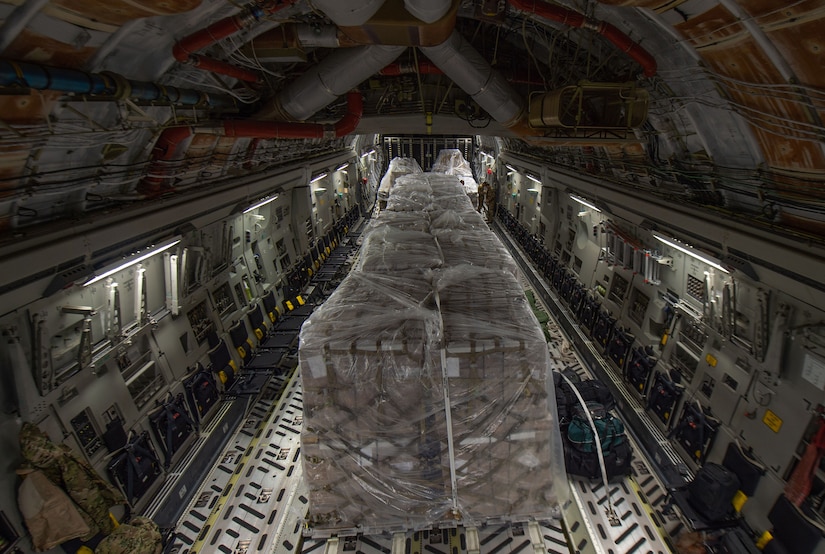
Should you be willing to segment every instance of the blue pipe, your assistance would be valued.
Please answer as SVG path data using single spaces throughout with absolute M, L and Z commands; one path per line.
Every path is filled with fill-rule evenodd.
M 166 102 L 179 105 L 193 106 L 200 105 L 212 108 L 238 108 L 235 99 L 227 95 L 211 95 L 195 90 L 155 84 L 150 82 L 132 81 L 111 73 L 89 73 L 79 70 L 49 67 L 31 63 L 0 60 L 0 87 L 21 87 L 42 90 L 51 90 L 68 93 L 97 95 L 138 100 Z

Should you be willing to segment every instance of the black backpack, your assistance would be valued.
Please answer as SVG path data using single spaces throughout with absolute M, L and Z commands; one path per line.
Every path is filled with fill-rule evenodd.
M 717 522 L 727 517 L 733 510 L 733 497 L 739 489 L 739 481 L 736 475 L 730 470 L 721 465 L 713 463 L 706 463 L 697 473 L 693 481 L 688 484 L 688 500 L 692 507 L 708 522 Z

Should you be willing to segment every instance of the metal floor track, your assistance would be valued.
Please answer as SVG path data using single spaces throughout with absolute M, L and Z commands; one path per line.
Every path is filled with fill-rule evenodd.
M 220 454 L 217 465 L 211 470 L 179 521 L 171 543 L 165 551 L 181 554 L 222 552 L 226 554 L 253 552 L 272 552 L 277 544 L 285 542 L 292 552 L 300 539 L 300 523 L 306 508 L 291 509 L 293 503 L 306 504 L 307 498 L 298 492 L 298 487 L 303 483 L 300 460 L 300 432 L 302 421 L 300 378 L 295 371 L 287 379 L 283 393 L 272 396 L 265 394 L 252 408 L 241 426 Z
M 570 476 L 571 494 L 578 510 L 568 507 L 564 512 L 565 524 L 573 540 L 571 551 L 614 554 L 647 553 L 663 554 L 674 551 L 673 541 L 686 527 L 669 505 L 667 489 L 654 471 L 645 453 L 634 440 L 632 436 L 628 436 L 634 455 L 630 476 L 609 482 L 610 500 L 621 523 L 618 527 L 611 526 L 606 514 L 607 497 L 602 481 Z M 546 327 L 549 335 L 548 350 L 554 368 L 572 370 L 583 379 L 595 378 L 582 361 L 543 300 L 549 292 L 549 286 L 535 274 L 529 277 L 526 273 L 531 270 L 526 255 L 505 235 L 504 243 L 522 269 L 521 282 L 525 291 L 533 291 L 538 305 L 551 315 Z M 497 232 L 501 238 L 505 232 L 499 228 Z M 540 286 L 548 287 L 541 291 L 534 290 Z

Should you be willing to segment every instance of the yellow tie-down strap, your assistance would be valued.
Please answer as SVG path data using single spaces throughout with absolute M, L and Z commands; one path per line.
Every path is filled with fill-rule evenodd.
M 255 328 L 254 331 L 255 335 L 259 341 L 263 339 L 264 335 L 263 331 L 259 328 Z
M 292 311 L 294 308 L 294 306 L 292 302 L 291 301 L 287 301 L 285 302 L 287 310 L 288 311 Z
M 237 350 L 242 359 L 246 357 L 246 351 L 243 346 L 239 346 L 238 345 Z
M 305 301 L 300 294 L 296 298 L 297 301 L 299 305 L 303 306 L 305 303 Z

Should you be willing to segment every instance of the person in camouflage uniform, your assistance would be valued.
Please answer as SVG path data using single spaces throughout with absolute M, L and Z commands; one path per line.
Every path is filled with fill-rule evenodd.
M 496 194 L 495 184 L 485 183 L 487 186 L 485 192 L 485 198 L 484 202 L 486 210 L 486 218 L 488 222 L 492 222 L 494 218 L 495 214 Z
M 64 489 L 78 507 L 80 513 L 90 528 L 90 534 L 83 539 L 87 540 L 99 532 L 108 535 L 114 530 L 114 523 L 109 514 L 110 508 L 115 505 L 125 504 L 125 500 L 120 492 L 100 477 L 94 469 L 67 446 L 54 444 L 45 433 L 32 423 L 26 422 L 22 427 L 19 436 L 21 452 L 25 460 L 24 466 L 41 470 L 55 485 Z
M 162 539 L 158 527 L 151 519 L 144 517 L 135 517 L 127 524 L 120 525 L 108 536 L 101 541 L 95 550 L 95 554 L 160 554 L 162 546 Z

